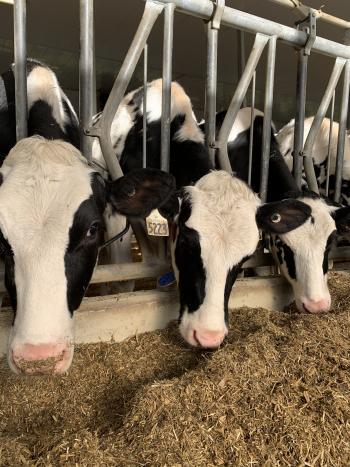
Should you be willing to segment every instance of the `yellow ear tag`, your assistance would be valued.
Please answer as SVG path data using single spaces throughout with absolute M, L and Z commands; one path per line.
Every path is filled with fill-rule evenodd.
M 158 209 L 154 209 L 149 215 L 146 219 L 147 233 L 152 236 L 169 236 L 169 230 L 168 223 L 167 219 L 162 216 L 159 212 Z

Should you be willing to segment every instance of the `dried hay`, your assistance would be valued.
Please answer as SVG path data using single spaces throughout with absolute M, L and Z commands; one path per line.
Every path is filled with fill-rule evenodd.
M 302 315 L 294 312 L 282 313 L 242 308 L 231 314 L 231 333 L 226 343 L 219 351 L 210 353 L 186 348 L 179 338 L 175 326 L 168 330 L 146 334 L 119 344 L 88 345 L 77 348 L 71 371 L 66 376 L 23 379 L 10 374 L 4 361 L 0 371 L 0 465 L 5 466 L 37 465 L 42 466 L 72 465 L 83 466 L 215 466 L 219 465 L 270 466 L 350 466 L 350 325 L 348 301 L 350 278 L 332 273 L 331 285 L 335 311 L 324 316 Z

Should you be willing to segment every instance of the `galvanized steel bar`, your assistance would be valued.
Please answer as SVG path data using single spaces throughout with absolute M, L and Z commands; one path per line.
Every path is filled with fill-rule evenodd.
M 316 114 L 313 121 L 304 145 L 303 153 L 304 159 L 304 165 L 305 173 L 309 189 L 319 194 L 319 191 L 313 163 L 312 154 L 313 147 L 319 130 L 328 108 L 333 94 L 344 66 L 347 61 L 341 58 L 337 58 L 334 65 L 331 75 L 324 94 Z
M 269 164 L 270 152 L 271 130 L 273 99 L 274 78 L 275 70 L 276 44 L 277 39 L 276 36 L 272 36 L 269 40 L 266 70 L 266 79 L 265 94 L 264 111 L 263 134 L 263 143 L 261 159 L 260 195 L 262 202 L 265 202 L 267 197 L 268 177 Z
M 15 83 L 16 118 L 16 135 L 17 141 L 27 136 L 27 117 L 28 113 L 27 106 L 27 68 L 26 64 L 27 58 L 26 29 L 26 0 L 16 0 L 14 3 L 14 59 L 15 63 L 14 67 Z
M 293 174 L 298 187 L 301 189 L 303 160 L 301 154 L 303 148 L 304 138 L 305 105 L 306 99 L 307 72 L 309 56 L 304 53 L 304 49 L 298 50 L 298 67 L 297 72 L 296 95 L 296 113 L 294 131 L 293 165 Z
M 79 72 L 79 110 L 81 137 L 81 149 L 84 156 L 89 160 L 91 159 L 92 139 L 85 134 L 85 130 L 91 125 L 94 111 L 95 82 L 94 55 L 94 0 L 80 0 L 80 49 Z
M 248 185 L 251 185 L 252 163 L 253 153 L 253 139 L 254 135 L 253 128 L 254 117 L 255 103 L 256 81 L 256 71 L 255 71 L 252 78 L 251 111 L 250 126 L 249 145 L 248 166 Z
M 228 156 L 227 144 L 229 135 L 248 88 L 254 72 L 265 46 L 269 40 L 269 36 L 258 34 L 257 33 L 253 47 L 240 80 L 235 91 L 220 130 L 218 137 L 218 148 L 219 146 L 218 159 L 219 167 L 231 173 L 232 171 Z
M 246 62 L 245 49 L 245 35 L 244 31 L 238 30 L 237 31 L 237 73 L 238 77 L 237 81 L 238 81 L 245 67 Z M 243 107 L 247 107 L 247 96 L 245 96 L 242 103 Z
M 255 34 L 259 33 L 277 37 L 281 41 L 300 48 L 304 46 L 308 38 L 307 33 L 295 29 L 264 18 L 259 17 L 233 8 L 225 7 L 222 17 L 222 25 L 239 29 Z M 158 0 L 161 4 L 174 3 L 177 11 L 199 17 L 206 20 L 210 19 L 213 14 L 214 6 L 211 0 Z M 350 58 L 350 48 L 345 45 L 320 37 L 317 37 L 312 47 L 312 51 L 330 56 L 337 57 Z
M 97 128 L 94 129 L 94 134 L 100 138 L 100 144 L 104 158 L 112 179 L 122 176 L 122 172 L 114 150 L 112 145 L 110 132 L 113 119 L 118 108 L 124 96 L 126 90 L 136 66 L 154 24 L 159 15 L 163 9 L 163 5 L 150 1 L 146 1 L 145 10 L 136 33 L 124 60 L 107 101 Z
M 216 106 L 217 84 L 217 58 L 218 36 L 218 29 L 212 28 L 212 23 L 210 20 L 207 24 L 207 60 L 206 83 L 205 110 L 205 125 L 206 143 L 213 166 L 215 166 L 215 148 L 216 126 Z
M 341 104 L 341 111 L 339 125 L 338 142 L 337 147 L 336 170 L 334 201 L 338 202 L 340 201 L 342 181 L 343 168 L 344 156 L 344 149 L 346 134 L 346 129 L 348 109 L 349 101 L 350 79 L 350 60 L 347 60 L 344 71 L 343 88 Z
M 162 91 L 162 105 L 161 128 L 161 169 L 169 172 L 170 162 L 170 135 L 171 113 L 171 92 L 172 70 L 173 29 L 174 13 L 174 5 L 171 3 L 166 5 L 164 12 L 164 26 L 163 49 L 163 68 Z
M 303 4 L 298 0 L 269 0 L 272 2 L 288 8 L 299 15 L 299 16 L 304 17 L 307 13 L 310 8 L 309 6 Z M 321 9 L 315 11 L 317 15 L 317 19 L 326 23 L 331 24 L 338 27 L 346 29 L 350 28 L 350 22 L 334 16 L 329 14 L 325 12 Z
M 148 46 L 146 43 L 143 52 L 144 59 L 143 66 L 143 153 L 142 166 L 143 168 L 147 167 L 147 84 L 148 76 L 147 78 L 148 68 Z
M 168 262 L 150 260 L 141 262 L 105 265 L 98 265 L 95 269 L 90 283 L 96 283 L 116 281 L 122 281 L 140 279 L 147 277 L 156 277 L 169 271 L 169 266 Z
M 330 120 L 329 133 L 328 142 L 327 157 L 326 178 L 326 185 L 325 194 L 328 198 L 329 194 L 329 180 L 330 174 L 331 152 L 332 136 L 333 128 L 334 117 L 335 97 L 335 91 L 334 91 L 332 96 L 331 107 Z

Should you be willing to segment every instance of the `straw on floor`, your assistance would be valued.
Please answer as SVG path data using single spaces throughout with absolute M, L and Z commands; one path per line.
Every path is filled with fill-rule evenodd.
M 104 344 L 81 346 L 76 349 L 73 365 L 68 374 L 60 377 L 20 378 L 10 374 L 3 360 L 0 371 L 0 465 L 71 466 L 237 466 L 350 466 L 350 278 L 333 272 L 330 279 L 334 305 L 332 313 L 320 316 L 298 314 L 292 307 L 286 313 L 244 308 L 231 312 L 230 333 L 224 346 L 218 352 L 207 352 L 190 349 L 183 344 L 174 326 L 167 330 L 143 335 L 119 344 Z

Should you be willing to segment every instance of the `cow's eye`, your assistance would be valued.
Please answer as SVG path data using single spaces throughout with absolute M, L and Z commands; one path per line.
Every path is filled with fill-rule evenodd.
M 91 238 L 95 237 L 99 230 L 100 223 L 98 221 L 94 221 L 90 226 L 88 231 L 86 235 L 86 237 Z

